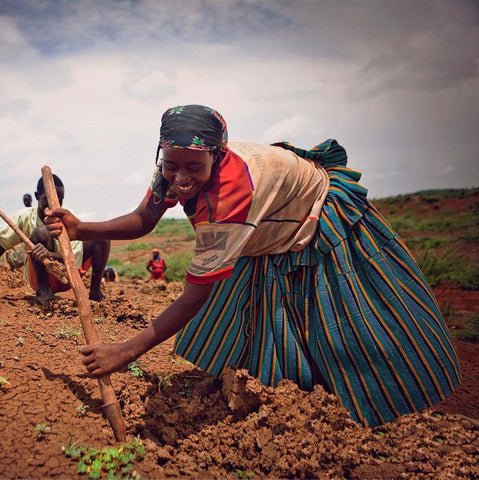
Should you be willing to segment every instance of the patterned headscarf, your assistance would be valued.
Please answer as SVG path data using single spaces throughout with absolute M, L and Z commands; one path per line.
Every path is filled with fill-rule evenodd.
M 168 109 L 163 115 L 160 132 L 160 138 L 158 150 L 162 148 L 184 148 L 196 150 L 210 151 L 216 153 L 226 148 L 228 137 L 226 122 L 218 112 L 211 108 L 200 105 L 185 105 Z

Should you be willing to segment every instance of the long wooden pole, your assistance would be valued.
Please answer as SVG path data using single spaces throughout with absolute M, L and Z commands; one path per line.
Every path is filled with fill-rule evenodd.
M 69 236 L 65 229 L 63 229 L 58 239 L 68 277 L 76 299 L 80 319 L 87 344 L 99 343 L 99 339 L 95 330 L 91 308 L 86 289 L 80 276 L 71 247 Z M 115 436 L 118 441 L 124 441 L 126 432 L 125 422 L 111 382 L 110 376 L 106 375 L 98 378 L 98 381 L 103 401 L 103 410 L 106 417 L 109 421 L 113 430 Z M 41 170 L 50 209 L 58 208 L 60 206 L 50 167 L 44 166 Z
M 46 258 L 42 261 L 45 266 L 46 270 L 54 275 L 63 283 L 68 283 L 69 281 L 64 267 L 61 263 L 54 259 L 50 258 Z M 0 207 L 0 216 L 14 231 L 26 245 L 28 250 L 32 250 L 35 246 L 33 243 L 23 232 L 7 215 Z

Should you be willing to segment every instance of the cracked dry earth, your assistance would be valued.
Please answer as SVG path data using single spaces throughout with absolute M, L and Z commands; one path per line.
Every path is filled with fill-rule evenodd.
M 135 463 L 135 469 L 145 479 L 172 478 L 310 478 L 393 479 L 397 478 L 464 479 L 479 478 L 479 404 L 479 344 L 456 339 L 464 380 L 460 390 L 447 401 L 431 410 L 405 417 L 379 428 L 364 428 L 352 421 L 336 399 L 319 388 L 310 394 L 285 381 L 275 389 L 264 387 L 244 371 L 229 370 L 222 380 L 213 379 L 173 354 L 171 341 L 160 345 L 139 360 L 144 376 L 134 378 L 129 371 L 112 375 L 112 382 L 126 419 L 128 440 L 139 435 L 146 449 L 145 457 Z M 73 442 L 99 448 L 115 444 L 110 426 L 102 414 L 98 383 L 85 375 L 79 351 L 84 342 L 72 292 L 64 292 L 53 306 L 42 309 L 35 305 L 32 291 L 25 285 L 21 274 L 0 266 L 0 375 L 9 381 L 0 388 L 0 479 L 86 478 L 77 473 L 76 463 L 64 455 L 61 447 Z M 103 341 L 123 341 L 136 333 L 179 295 L 183 289 L 180 283 L 121 282 L 104 286 L 106 301 L 91 304 L 96 328 Z M 453 291 L 445 294 L 473 312 L 477 309 L 478 292 Z M 39 439 L 36 427 L 41 423 L 52 429 Z

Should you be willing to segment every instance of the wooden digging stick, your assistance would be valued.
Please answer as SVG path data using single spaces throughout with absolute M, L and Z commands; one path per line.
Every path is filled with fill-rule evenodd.
M 80 319 L 87 344 L 99 343 L 99 338 L 95 330 L 91 308 L 86 289 L 80 276 L 71 247 L 69 237 L 65 228 L 63 228 L 59 238 L 61 252 L 63 257 L 70 283 L 76 299 Z M 109 374 L 98 378 L 98 381 L 103 401 L 103 410 L 106 417 L 110 423 L 117 441 L 125 441 L 126 427 L 120 406 L 116 398 Z M 44 166 L 41 171 L 50 209 L 59 208 L 60 206 L 50 167 Z
M 54 259 L 50 258 L 46 258 L 42 261 L 47 271 L 51 273 L 63 283 L 68 284 L 69 282 L 64 265 L 58 261 Z M 33 250 L 35 246 L 31 241 L 15 223 L 8 217 L 4 211 L 0 207 L 0 216 L 14 231 L 26 245 L 29 250 Z

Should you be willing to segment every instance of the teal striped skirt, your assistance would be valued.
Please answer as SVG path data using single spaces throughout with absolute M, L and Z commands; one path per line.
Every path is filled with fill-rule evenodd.
M 216 284 L 207 302 L 190 323 L 178 333 L 175 342 L 175 352 L 216 377 L 221 375 L 229 365 L 244 368 L 266 385 L 275 387 L 281 379 L 293 380 L 301 389 L 310 390 L 319 382 L 331 393 L 336 394 L 355 420 L 367 425 L 376 426 L 408 413 L 432 406 L 448 397 L 460 383 L 460 371 L 454 346 L 430 288 L 406 246 L 366 197 L 368 191 L 359 185 L 360 173 L 341 166 L 327 168 L 330 179 L 330 189 L 320 220 L 316 236 L 303 251 L 283 254 L 240 258 L 231 277 Z

